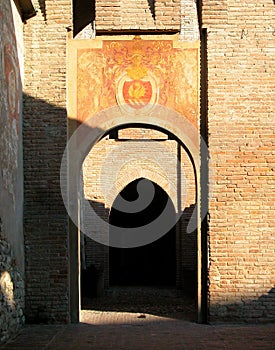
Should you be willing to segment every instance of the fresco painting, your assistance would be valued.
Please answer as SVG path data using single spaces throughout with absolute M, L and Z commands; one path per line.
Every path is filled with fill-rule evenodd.
M 116 105 L 120 106 L 130 115 L 143 111 L 147 114 L 155 104 L 160 104 L 173 109 L 180 113 L 191 122 L 194 126 L 198 127 L 199 100 L 199 83 L 198 64 L 199 51 L 198 47 L 181 47 L 172 40 L 144 40 L 137 36 L 132 40 L 103 40 L 100 48 L 77 48 L 77 118 L 80 123 L 100 111 Z

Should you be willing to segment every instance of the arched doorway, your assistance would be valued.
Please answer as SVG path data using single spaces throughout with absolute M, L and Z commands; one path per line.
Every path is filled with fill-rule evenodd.
M 171 315 L 191 320 L 196 319 L 194 309 L 196 294 L 196 265 L 197 244 L 196 234 L 186 234 L 187 224 L 193 211 L 196 200 L 195 179 L 192 163 L 186 151 L 173 136 L 143 125 L 126 125 L 125 127 L 114 129 L 97 143 L 89 152 L 83 163 L 83 174 L 84 196 L 100 217 L 108 223 L 108 231 L 103 230 L 103 221 L 96 227 L 95 221 L 91 219 L 90 226 L 94 232 L 102 237 L 108 232 L 110 245 L 105 246 L 87 236 L 83 237 L 85 242 L 81 247 L 81 255 L 84 259 L 81 272 L 82 287 L 81 292 L 81 310 L 140 312 L 159 315 Z M 153 231 L 161 234 L 157 236 L 153 233 L 153 239 L 139 246 L 131 247 L 122 239 L 121 231 L 130 229 L 129 235 L 148 237 Z M 162 223 L 171 222 L 168 229 L 159 225 L 155 228 L 150 222 L 156 223 L 168 206 L 168 213 Z M 141 184 L 145 182 L 153 186 L 154 197 L 147 201 L 146 196 L 150 191 L 146 184 L 144 192 Z M 135 211 L 128 212 L 129 207 L 136 207 Z M 85 209 L 80 215 L 87 218 Z M 119 202 L 122 198 L 122 209 Z M 142 203 L 141 209 L 137 203 Z M 190 294 L 185 293 L 190 289 Z
M 80 171 L 83 160 L 93 146 L 108 133 L 117 127 L 123 127 L 130 124 L 139 126 L 142 125 L 152 127 L 172 135 L 178 141 L 180 146 L 186 151 L 192 163 L 195 177 L 196 195 L 196 203 L 193 212 L 196 216 L 196 222 L 197 232 L 196 236 L 197 242 L 197 293 L 197 318 L 199 322 L 205 321 L 206 309 L 205 298 L 202 298 L 202 263 L 207 255 L 207 242 L 205 239 L 202 246 L 201 233 L 201 217 L 206 214 L 201 211 L 200 202 L 201 204 L 200 158 L 200 149 L 204 144 L 202 140 L 200 147 L 200 139 L 199 135 L 195 129 L 183 116 L 172 110 L 162 106 L 157 106 L 150 118 L 150 122 L 148 125 L 148 116 L 139 114 L 130 118 L 126 124 L 126 117 L 121 114 L 121 110 L 116 107 L 112 108 L 107 111 L 100 112 L 91 118 L 84 124 L 80 126 L 76 129 L 77 124 L 73 119 L 69 126 L 71 136 L 67 148 L 70 163 L 69 167 L 65 156 L 62 161 L 61 172 L 62 185 L 68 183 L 62 177 L 63 173 L 69 168 L 69 186 L 64 187 L 69 189 L 69 194 L 62 192 L 64 202 L 72 220 L 69 223 L 70 255 L 70 309 L 71 321 L 78 322 L 80 309 L 79 298 L 80 284 L 79 275 L 79 236 L 81 225 L 79 219 L 79 205 L 75 207 L 75 203 L 79 203 L 79 195 Z M 206 292 L 207 288 L 204 288 L 204 296 Z M 204 277 L 203 282 L 208 281 Z
M 122 248 L 110 247 L 109 266 L 110 285 L 165 286 L 176 286 L 176 230 L 174 225 L 172 229 L 156 241 L 140 247 L 134 248 Z M 110 213 L 109 221 L 111 225 L 110 235 L 116 234 L 112 230 L 112 226 L 116 226 L 128 228 L 138 227 L 142 234 L 143 226 L 149 223 L 159 216 L 167 204 L 169 207 L 166 220 L 173 222 L 175 215 L 175 210 L 171 200 L 163 189 L 155 183 L 153 183 L 155 192 L 152 202 L 142 211 L 135 213 L 126 213 L 119 210 L 119 198 L 116 199 Z M 141 179 L 137 179 L 129 184 L 122 190 L 120 194 L 122 198 L 128 201 L 135 201 L 138 197 L 137 186 Z

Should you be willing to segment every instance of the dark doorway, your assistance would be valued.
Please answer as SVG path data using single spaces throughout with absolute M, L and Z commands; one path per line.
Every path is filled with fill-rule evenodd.
M 152 243 L 147 245 L 135 248 L 118 248 L 110 247 L 110 286 L 116 286 L 176 286 L 176 231 L 175 226 L 172 229 L 159 239 Z M 137 213 L 126 213 L 114 208 L 116 203 L 116 199 L 110 213 L 110 224 L 115 226 L 124 227 L 139 227 L 141 231 L 143 226 L 151 222 L 161 214 L 166 206 L 169 208 L 167 216 L 167 220 L 174 220 L 175 214 L 173 203 L 165 191 L 155 183 L 153 183 L 155 191 L 154 197 L 149 205 L 144 209 Z M 126 201 L 135 201 L 138 197 L 137 186 L 141 178 L 127 185 L 120 194 Z M 110 229 L 110 235 L 112 235 L 112 229 Z

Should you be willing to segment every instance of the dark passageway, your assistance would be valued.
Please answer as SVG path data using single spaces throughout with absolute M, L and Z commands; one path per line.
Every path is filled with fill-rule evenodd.
M 148 205 L 145 205 L 143 209 L 136 212 L 128 213 L 120 211 L 119 196 L 114 201 L 109 218 L 110 228 L 109 235 L 116 235 L 116 230 L 111 226 L 127 228 L 139 228 L 139 233 L 143 234 L 145 225 L 152 222 L 162 214 L 166 220 L 171 220 L 171 230 L 152 243 L 136 248 L 121 248 L 109 247 L 109 287 L 105 288 L 103 295 L 87 295 L 82 298 L 82 306 L 83 310 L 142 313 L 195 321 L 196 316 L 194 295 L 190 296 L 185 295 L 184 291 L 177 286 L 178 270 L 177 256 L 176 235 L 175 217 L 176 213 L 172 201 L 165 191 L 158 185 L 152 182 L 154 191 L 154 195 Z M 139 188 L 141 177 L 127 185 L 120 193 L 121 197 L 130 204 L 142 197 L 143 193 Z
M 176 239 L 175 226 L 171 230 L 159 239 L 152 243 L 141 247 L 133 248 L 118 248 L 110 247 L 110 285 L 125 285 L 132 286 L 136 285 L 143 286 L 175 286 L 176 282 Z M 167 220 L 172 220 L 175 216 L 174 208 L 172 202 L 165 191 L 154 182 L 155 195 L 151 203 L 143 210 L 137 213 L 127 213 L 119 211 L 118 209 L 112 208 L 110 215 L 110 224 L 121 227 L 139 227 L 142 234 L 143 226 L 151 222 L 159 216 L 167 205 L 169 206 L 169 211 L 167 216 Z M 120 194 L 126 201 L 133 201 L 138 199 L 137 184 L 142 179 L 138 179 L 126 186 Z M 110 228 L 110 235 L 114 234 Z

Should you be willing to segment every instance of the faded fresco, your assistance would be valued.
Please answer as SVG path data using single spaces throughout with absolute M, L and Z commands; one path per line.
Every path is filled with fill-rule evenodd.
M 98 112 L 117 104 L 130 115 L 141 111 L 147 113 L 157 103 L 173 109 L 182 114 L 197 127 L 198 123 L 198 85 L 198 48 L 175 48 L 173 40 L 144 40 L 136 36 L 133 40 L 104 40 L 101 48 L 78 48 L 77 53 L 77 120 L 83 121 Z
M 13 205 L 15 206 L 16 189 L 15 188 L 18 164 L 18 143 L 19 137 L 18 135 L 21 91 L 21 85 L 19 63 L 16 40 L 14 34 L 14 23 L 9 2 L 1 4 L 0 9 L 0 32 L 5 34 L 0 37 L 0 111 L 1 115 L 0 138 L 0 144 L 3 151 L 0 155 L 1 171 L 0 176 L 3 188 L 4 188 L 13 196 Z

